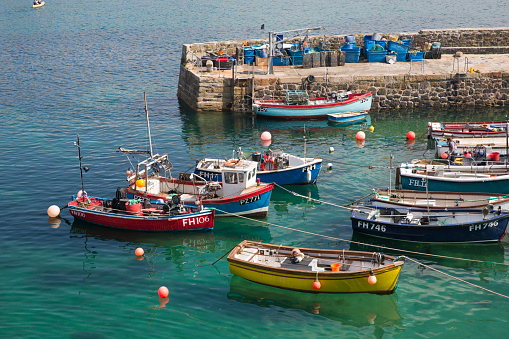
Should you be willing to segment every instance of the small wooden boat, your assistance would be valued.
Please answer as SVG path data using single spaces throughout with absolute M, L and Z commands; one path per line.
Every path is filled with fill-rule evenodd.
M 296 248 L 250 241 L 245 240 L 233 249 L 227 258 L 229 265 L 230 273 L 254 282 L 283 289 L 314 293 L 372 293 L 385 294 L 392 293 L 396 287 L 400 271 L 403 265 L 403 261 L 391 256 L 380 253 L 302 248 Z
M 368 115 L 369 111 L 360 111 L 356 112 L 350 112 L 338 113 L 328 114 L 328 120 L 337 123 L 344 123 L 361 122 L 365 120 L 367 115 Z
M 396 185 L 400 183 L 402 189 L 426 191 L 465 192 L 476 192 L 506 194 L 509 193 L 509 166 L 501 164 L 473 166 L 447 165 L 426 162 L 426 161 L 415 160 L 410 163 L 403 163 L 397 168 Z
M 438 209 L 416 208 L 382 208 L 361 205 L 354 209 L 351 215 L 352 227 L 354 231 L 380 237 L 408 241 L 431 243 L 482 243 L 499 242 L 505 236 L 509 218 L 509 212 L 498 209 L 495 210 L 487 207 L 483 209 Z
M 447 137 L 451 137 L 455 138 L 462 137 L 495 137 L 506 136 L 507 130 L 507 121 L 497 121 L 495 122 L 428 122 L 428 138 Z
M 205 158 L 197 163 L 194 173 L 207 180 L 220 181 L 222 177 L 222 172 L 231 170 L 238 164 L 246 161 L 255 163 L 257 167 L 256 172 L 256 176 L 261 182 L 268 183 L 274 183 L 279 185 L 298 184 L 311 184 L 315 183 L 319 174 L 322 163 L 322 158 L 303 158 L 279 151 L 269 151 L 264 154 L 257 152 L 252 153 L 245 161 L 243 153 L 240 148 L 237 152 L 237 158 L 226 161 L 219 159 L 213 159 Z
M 37 8 L 41 7 L 45 5 L 45 3 L 43 0 L 42 2 L 35 4 L 34 2 L 33 7 L 33 8 Z
M 334 94 L 329 98 L 324 98 L 310 99 L 306 91 L 287 91 L 285 100 L 254 100 L 253 105 L 253 109 L 258 115 L 267 117 L 280 118 L 326 118 L 328 114 L 350 112 L 367 111 L 371 108 L 372 96 L 372 92 L 356 94 L 349 93 L 341 94 Z
M 509 211 L 509 194 L 470 193 L 466 192 L 462 193 L 450 192 L 431 191 L 427 192 L 414 190 L 378 189 L 369 197 L 370 205 L 380 208 L 389 207 L 395 208 L 400 207 L 404 207 L 409 208 L 414 207 L 435 209 L 458 208 L 479 208 L 481 209 L 490 205 L 495 209 L 499 208 L 505 211 Z
M 199 208 L 201 207 L 189 208 L 185 208 L 180 205 L 174 205 L 166 203 L 152 204 L 147 201 L 142 203 L 140 200 L 135 199 L 130 201 L 127 199 L 108 199 L 93 197 L 84 196 L 77 198 L 73 196 L 73 200 L 67 204 L 71 215 L 78 219 L 102 226 L 111 227 L 126 230 L 159 232 L 182 231 L 201 231 L 213 229 L 214 225 L 214 210 Z

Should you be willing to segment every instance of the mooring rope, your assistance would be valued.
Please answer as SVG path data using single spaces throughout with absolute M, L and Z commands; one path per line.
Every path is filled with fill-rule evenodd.
M 344 241 L 350 243 L 386 249 L 386 250 L 390 250 L 435 257 L 441 258 L 452 259 L 475 262 L 484 263 L 488 263 L 502 265 L 507 265 L 509 264 L 493 262 L 460 258 L 438 255 L 405 250 L 363 243 L 330 236 L 324 235 L 317 233 L 306 231 L 284 226 L 250 218 L 244 216 L 214 208 L 216 210 L 224 213 L 230 215 L 249 220 L 254 221 L 268 225 L 302 233 L 321 237 L 339 241 Z M 416 263 L 439 273 L 467 284 L 478 288 L 488 292 L 509 299 L 509 296 L 504 295 L 485 288 L 456 277 L 441 271 L 430 266 L 419 262 L 417 260 L 410 258 L 406 256 L 402 256 L 405 258 Z M 214 264 L 225 256 L 224 254 L 222 257 L 214 262 Z
M 434 268 L 430 266 L 417 261 L 411 258 L 405 256 L 403 257 L 407 259 L 422 266 L 430 269 L 444 275 L 448 277 L 459 281 L 467 284 L 485 291 L 505 298 L 509 299 L 509 296 L 504 295 L 499 293 L 485 288 L 462 279 L 451 275 Z

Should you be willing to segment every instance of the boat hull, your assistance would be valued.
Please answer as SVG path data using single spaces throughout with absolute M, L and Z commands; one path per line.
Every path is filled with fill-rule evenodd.
M 278 185 L 303 184 L 314 184 L 316 181 L 321 169 L 322 159 L 316 160 L 310 163 L 292 167 L 270 171 L 257 171 L 257 178 L 264 183 L 274 183 Z M 200 169 L 196 168 L 194 173 L 208 180 L 215 181 L 222 181 L 222 175 L 220 171 L 205 169 Z
M 367 111 L 363 111 L 355 114 L 347 115 L 342 115 L 341 113 L 329 114 L 328 115 L 328 120 L 337 123 L 341 124 L 342 123 L 347 123 L 360 122 L 366 120 L 368 113 Z
M 39 8 L 44 6 L 45 4 L 45 2 L 41 2 L 40 4 L 35 4 L 31 7 L 35 8 Z
M 323 104 L 309 105 L 288 105 L 278 104 L 273 101 L 256 101 L 253 105 L 253 109 L 258 115 L 267 117 L 280 118 L 327 118 L 327 114 L 363 111 L 367 111 L 371 108 L 372 98 L 372 92 L 354 95 L 342 102 L 328 102 Z
M 477 192 L 490 193 L 505 194 L 509 192 L 509 175 L 485 178 L 477 178 L 473 177 L 469 179 L 457 180 L 454 178 L 436 177 L 416 174 L 407 174 L 401 173 L 400 176 L 402 190 L 403 189 L 425 191 L 435 191 L 458 192 Z
M 398 278 L 403 264 L 403 261 L 396 261 L 386 265 L 375 267 L 371 269 L 377 279 L 375 284 L 371 284 L 367 281 L 370 274 L 370 269 L 366 269 L 357 271 L 321 272 L 309 270 L 292 269 L 273 267 L 254 263 L 236 258 L 235 254 L 246 241 L 244 241 L 230 253 L 227 259 L 229 264 L 229 268 L 231 273 L 250 281 L 265 285 L 283 289 L 312 293 L 367 293 L 388 294 L 393 292 L 397 285 Z M 292 250 L 283 246 L 275 245 L 263 244 L 263 246 L 270 246 L 279 252 L 285 249 Z M 317 279 L 322 286 L 318 290 L 313 288 L 313 284 Z M 326 252 L 334 252 L 336 260 L 344 252 L 340 251 L 332 251 L 330 250 Z M 299 249 L 304 253 L 308 253 L 314 249 Z M 372 257 L 373 253 L 361 252 L 356 252 L 367 255 Z
M 216 210 L 215 216 L 218 217 L 233 216 L 240 215 L 248 217 L 263 218 L 267 216 L 269 203 L 274 184 L 262 184 L 254 189 L 250 189 L 245 193 L 231 197 L 225 198 L 216 198 L 202 199 L 201 202 L 204 207 Z M 150 199 L 151 202 L 155 202 L 162 197 L 152 194 L 134 190 L 129 187 L 127 189 L 127 198 L 137 198 Z
M 428 122 L 428 138 L 436 138 L 451 137 L 455 138 L 476 137 L 506 137 L 506 132 L 507 122 L 503 121 L 498 121 L 494 122 Z
M 74 200 L 67 205 L 70 213 L 74 218 L 98 225 L 108 227 L 127 230 L 138 231 L 163 232 L 184 231 L 202 231 L 214 229 L 214 211 L 206 209 L 200 212 L 171 216 L 143 216 L 108 212 L 107 209 L 99 209 L 82 207 Z
M 442 225 L 424 225 L 402 224 L 393 223 L 370 219 L 360 216 L 358 211 L 353 210 L 351 215 L 352 227 L 354 231 L 379 237 L 415 242 L 438 243 L 490 243 L 499 242 L 505 235 L 509 218 L 509 214 L 503 213 L 497 217 L 469 223 Z M 458 213 L 463 213 L 460 209 Z

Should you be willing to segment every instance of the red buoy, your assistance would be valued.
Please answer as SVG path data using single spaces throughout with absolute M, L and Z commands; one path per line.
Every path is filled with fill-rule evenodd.
M 162 298 L 166 298 L 168 296 L 169 292 L 168 288 L 164 286 L 161 286 L 158 290 L 158 295 Z
M 407 135 L 407 139 L 411 139 L 409 140 L 415 139 L 415 133 L 412 131 L 408 131 L 406 137 Z

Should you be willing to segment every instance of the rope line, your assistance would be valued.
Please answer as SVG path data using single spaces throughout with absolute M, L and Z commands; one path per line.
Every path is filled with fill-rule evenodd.
M 411 258 L 405 256 L 405 258 L 413 262 L 423 266 L 448 277 L 459 281 L 467 284 L 485 291 L 505 298 L 509 299 L 509 296 L 504 295 L 494 291 L 488 289 L 478 285 L 472 283 L 457 277 L 451 275 L 434 268 L 430 266 L 417 261 Z
M 453 259 L 457 260 L 473 262 L 482 263 L 487 263 L 500 265 L 509 266 L 509 264 L 489 261 L 470 259 L 454 257 L 440 255 L 436 254 L 426 253 L 389 247 L 380 245 L 376 245 L 354 241 L 336 237 L 321 234 L 297 229 L 268 222 L 251 218 L 221 210 L 215 207 L 214 209 L 223 213 L 241 218 L 252 221 L 265 224 L 265 225 L 277 227 L 306 234 L 331 239 L 331 240 L 342 241 L 349 243 L 379 248 L 392 251 L 397 251 L 411 254 L 447 259 Z

